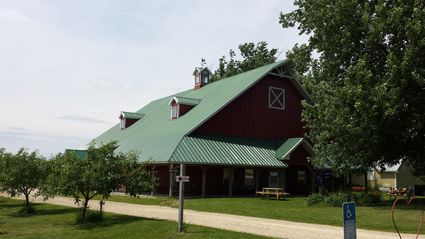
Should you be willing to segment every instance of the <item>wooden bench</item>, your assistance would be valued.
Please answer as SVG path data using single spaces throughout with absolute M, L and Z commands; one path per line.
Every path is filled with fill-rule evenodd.
M 266 197 L 268 200 L 269 196 L 272 196 L 277 198 L 275 199 L 279 200 L 281 197 L 284 201 L 287 195 L 289 195 L 289 193 L 283 192 L 283 188 L 273 188 L 265 187 L 261 190 L 263 191 L 258 191 L 257 190 L 256 195 L 263 197 Z

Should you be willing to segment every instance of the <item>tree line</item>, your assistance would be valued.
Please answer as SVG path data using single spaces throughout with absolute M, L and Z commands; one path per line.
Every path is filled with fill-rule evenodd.
M 28 150 L 21 149 L 15 154 L 7 152 L 3 149 L 0 149 L 0 190 L 5 192 L 12 197 L 22 195 L 25 197 L 25 202 L 24 213 L 32 213 L 34 209 L 31 205 L 30 200 L 31 196 L 39 196 L 45 199 L 57 196 L 69 196 L 74 198 L 75 202 L 80 208 L 77 220 L 82 223 L 86 222 L 89 202 L 96 196 L 100 196 L 102 200 L 110 198 L 112 192 L 116 191 L 123 187 L 127 193 L 133 196 L 152 190 L 154 178 L 151 172 L 147 169 L 146 164 L 140 163 L 136 152 L 122 153 L 113 152 L 117 147 L 116 141 L 98 146 L 96 146 L 92 143 L 85 151 L 80 151 L 68 150 L 53 156 L 49 159 L 45 158 L 36 151 L 29 152 Z

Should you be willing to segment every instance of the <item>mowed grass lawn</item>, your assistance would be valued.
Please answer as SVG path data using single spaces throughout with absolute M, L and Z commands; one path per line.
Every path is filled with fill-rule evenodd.
M 186 233 L 177 233 L 177 223 L 173 222 L 140 218 L 113 214 L 105 213 L 104 221 L 82 225 L 75 224 L 76 214 L 76 209 L 45 204 L 34 204 L 35 208 L 35 213 L 31 215 L 24 215 L 19 212 L 23 207 L 23 201 L 3 198 L 0 197 L 0 238 L 40 238 L 53 239 L 70 238 L 74 239 L 83 238 L 161 238 L 236 238 L 265 238 L 257 236 L 246 234 L 226 231 L 192 225 L 186 225 Z
M 328 225 L 342 226 L 342 209 L 338 207 L 307 207 L 305 204 L 305 197 L 291 197 L 284 200 L 268 200 L 257 198 L 221 198 L 189 199 L 185 200 L 185 208 L 201 211 L 215 212 L 249 216 L 267 218 Z M 365 229 L 393 232 L 395 230 L 391 218 L 391 201 L 386 201 L 382 206 L 357 206 L 357 227 Z M 396 211 L 396 220 L 401 232 L 408 233 L 416 233 L 420 218 L 420 208 L 424 206 L 404 206 L 405 202 L 399 202 L 400 205 Z M 147 197 L 136 198 L 125 196 L 114 196 L 109 200 L 116 201 L 143 204 L 168 206 L 177 207 L 177 200 L 173 198 L 163 197 L 155 197 L 151 198 Z M 420 202 L 424 203 L 423 198 Z

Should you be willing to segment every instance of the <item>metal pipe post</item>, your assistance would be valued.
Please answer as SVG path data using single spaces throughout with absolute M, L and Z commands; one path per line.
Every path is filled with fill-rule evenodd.
M 179 183 L 179 202 L 178 221 L 178 230 L 179 232 L 183 232 L 184 226 L 183 219 L 184 219 L 183 215 L 184 203 L 184 183 L 182 179 Z M 180 164 L 180 176 L 184 176 L 185 172 L 184 168 L 185 166 L 184 164 Z

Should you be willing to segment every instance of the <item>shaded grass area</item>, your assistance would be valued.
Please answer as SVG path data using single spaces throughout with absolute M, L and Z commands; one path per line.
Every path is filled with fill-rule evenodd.
M 319 207 L 307 207 L 305 203 L 305 197 L 291 197 L 286 200 L 266 200 L 258 198 L 207 198 L 189 199 L 185 200 L 185 208 L 201 211 L 215 212 L 275 219 L 287 220 L 291 221 L 339 226 L 342 226 L 342 209 L 339 207 L 331 207 L 327 206 Z M 391 217 L 391 209 L 392 201 L 386 199 L 382 204 L 375 206 L 357 206 L 357 224 L 358 228 L 383 231 L 395 232 Z M 425 198 L 419 198 L 412 206 L 406 206 L 406 201 L 400 201 L 396 211 L 396 221 L 399 228 L 402 233 L 415 233 L 419 224 L 420 218 L 420 209 L 425 207 Z M 126 196 L 113 196 L 108 200 L 115 201 L 142 204 L 170 206 L 177 207 L 177 199 L 166 197 L 142 198 L 134 198 Z M 421 232 L 424 233 L 424 228 Z
M 177 233 L 177 224 L 173 222 L 149 219 L 106 213 L 102 222 L 92 223 L 81 225 L 75 223 L 76 213 L 76 209 L 46 204 L 34 204 L 35 213 L 30 215 L 18 213 L 23 206 L 23 202 L 19 200 L 8 199 L 0 197 L 0 238 L 68 238 L 169 238 L 254 238 L 265 238 L 258 236 L 221 230 L 192 225 L 186 225 L 185 233 Z

